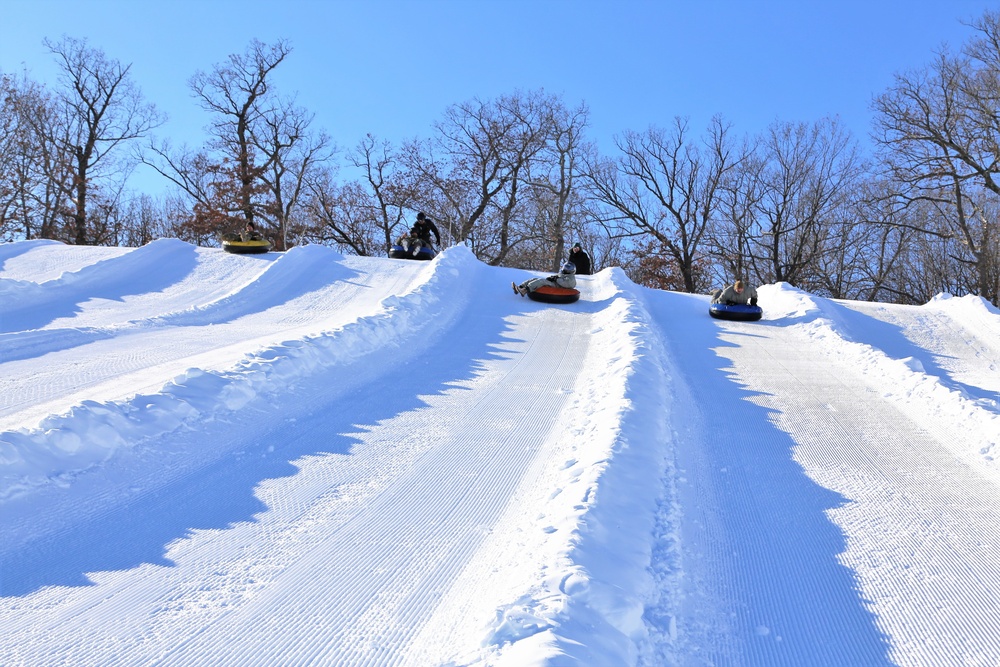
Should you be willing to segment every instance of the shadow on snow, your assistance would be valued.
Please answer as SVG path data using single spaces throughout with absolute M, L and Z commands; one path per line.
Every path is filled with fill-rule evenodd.
M 827 518 L 827 512 L 849 501 L 841 495 L 815 484 L 793 458 L 794 439 L 773 425 L 773 411 L 755 403 L 762 394 L 744 389 L 729 362 L 713 349 L 735 346 L 719 337 L 722 330 L 752 336 L 756 327 L 777 326 L 781 323 L 719 323 L 709 317 L 705 297 L 648 290 L 648 304 L 699 415 L 700 429 L 685 443 L 682 428 L 677 447 L 678 499 L 684 519 L 679 538 L 685 567 L 699 569 L 708 599 L 722 606 L 722 620 L 730 626 L 718 634 L 728 648 L 715 655 L 703 645 L 698 652 L 714 664 L 814 666 L 889 665 L 887 637 L 878 629 L 875 616 L 867 609 L 854 573 L 837 560 L 846 547 L 844 533 Z
M 916 345 L 906 336 L 902 327 L 886 322 L 830 300 L 829 307 L 834 310 L 847 327 L 849 335 L 858 342 L 872 346 L 880 350 L 890 358 L 899 360 L 909 358 L 917 359 L 926 373 L 939 379 L 944 386 L 970 397 L 984 407 L 991 404 L 996 412 L 997 392 L 992 391 L 957 380 L 952 373 L 940 365 L 938 361 L 941 356 Z M 857 332 L 865 332 L 864 338 L 853 336 Z
M 79 522 L 75 522 L 5 552 L 0 545 L 0 596 L 25 596 L 45 586 L 93 586 L 87 572 L 128 570 L 147 563 L 170 567 L 176 565 L 164 556 L 171 542 L 190 536 L 194 530 L 227 529 L 241 522 L 256 521 L 259 514 L 270 509 L 254 493 L 263 481 L 295 475 L 299 469 L 293 462 L 305 456 L 333 454 L 350 455 L 358 434 L 375 428 L 380 423 L 427 406 L 420 396 L 440 395 L 479 375 L 486 359 L 507 354 L 501 349 L 512 342 L 503 318 L 519 312 L 512 301 L 504 307 L 511 312 L 481 319 L 467 328 L 463 322 L 468 310 L 426 351 L 411 355 L 394 347 L 384 353 L 399 357 L 391 363 L 376 364 L 365 357 L 310 378 L 279 399 L 286 412 L 270 404 L 274 400 L 255 401 L 256 409 L 245 409 L 228 425 L 217 423 L 199 424 L 199 431 L 169 435 L 158 445 L 142 445 L 141 451 L 165 460 L 164 475 L 169 472 L 169 451 L 180 450 L 182 459 L 211 442 L 215 459 L 184 470 L 169 480 Z M 322 386 L 327 393 L 318 397 L 307 390 Z M 72 488 L 62 502 L 76 502 Z M 296 413 L 287 412 L 287 406 L 295 406 Z

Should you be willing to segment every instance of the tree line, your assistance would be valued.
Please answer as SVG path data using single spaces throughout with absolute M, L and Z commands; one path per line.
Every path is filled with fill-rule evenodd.
M 941 292 L 979 295 L 998 305 L 1000 284 L 1000 12 L 989 11 L 972 23 L 973 37 L 956 52 L 942 50 L 925 66 L 896 76 L 892 85 L 874 98 L 873 150 L 865 151 L 835 117 L 796 123 L 778 121 L 754 135 L 738 135 L 721 115 L 699 130 L 683 118 L 616 136 L 613 154 L 601 154 L 587 136 L 589 110 L 541 90 L 517 91 L 491 99 L 476 98 L 447 107 L 425 137 L 393 144 L 369 134 L 345 150 L 313 123 L 314 115 L 277 91 L 274 74 L 293 51 L 288 41 L 250 43 L 245 51 L 192 76 L 187 84 L 207 120 L 207 140 L 198 148 L 176 147 L 154 136 L 165 117 L 141 95 L 126 66 L 80 39 L 45 41 L 62 74 L 52 89 L 21 75 L 0 72 L 0 239 L 46 238 L 77 244 L 138 246 L 164 236 L 210 246 L 251 220 L 281 250 L 304 243 L 327 244 L 350 254 L 383 256 L 420 209 L 435 220 L 446 245 L 465 244 L 487 264 L 555 271 L 575 240 L 590 250 L 596 268 L 619 266 L 640 285 L 700 293 L 739 277 L 761 285 L 780 281 L 832 298 L 920 304 Z M 169 194 L 156 199 L 126 189 L 128 174 L 142 163 L 173 184 Z

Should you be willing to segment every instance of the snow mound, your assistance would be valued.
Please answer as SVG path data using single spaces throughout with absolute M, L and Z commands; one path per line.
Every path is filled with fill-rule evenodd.
M 396 348 L 428 327 L 441 326 L 461 304 L 461 297 L 470 290 L 470 277 L 482 266 L 468 249 L 460 246 L 446 250 L 433 265 L 425 283 L 409 293 L 383 299 L 380 312 L 360 319 L 339 329 L 286 342 L 249 354 L 231 370 L 220 372 L 193 368 L 172 380 L 153 395 L 137 395 L 125 401 L 105 403 L 83 402 L 63 414 L 46 417 L 37 428 L 0 432 L 0 501 L 50 483 L 64 483 L 84 470 L 108 460 L 120 449 L 140 446 L 144 441 L 173 431 L 196 420 L 213 420 L 237 411 L 255 399 L 281 393 L 288 384 L 333 365 Z M 170 241 L 152 243 L 139 261 L 128 255 L 130 267 L 191 248 L 188 244 Z M 328 258 L 322 249 L 310 250 L 308 246 L 286 260 L 310 263 L 318 255 Z M 65 276 L 57 281 L 64 286 L 86 279 L 89 268 L 72 277 Z

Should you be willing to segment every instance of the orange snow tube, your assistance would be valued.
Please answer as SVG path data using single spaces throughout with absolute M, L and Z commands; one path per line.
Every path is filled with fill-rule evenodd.
M 541 302 L 559 304 L 566 304 L 576 302 L 580 296 L 580 290 L 553 286 L 544 285 L 533 291 L 528 292 L 527 296 L 532 300 Z

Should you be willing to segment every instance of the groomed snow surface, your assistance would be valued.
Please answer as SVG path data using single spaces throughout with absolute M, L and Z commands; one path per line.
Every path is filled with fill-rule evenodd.
M 995 666 L 1000 664 L 1000 313 L 981 298 L 941 296 L 920 308 L 827 300 L 778 283 L 759 288 L 765 318 L 756 324 L 711 320 L 706 297 L 636 287 L 618 268 L 579 278 L 582 299 L 573 305 L 549 306 L 515 296 L 509 285 L 527 273 L 483 265 L 464 247 L 449 248 L 432 262 L 348 257 L 318 246 L 244 257 L 166 239 L 136 249 L 76 247 L 41 241 L 0 244 L 0 663 L 3 667 L 148 665 L 671 666 Z

